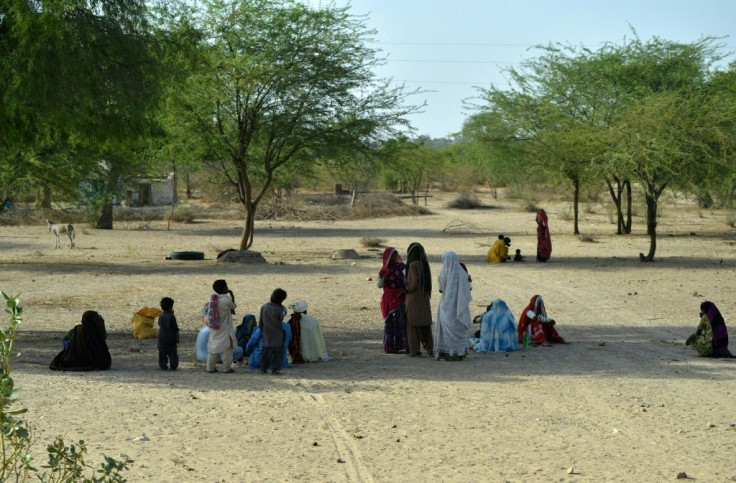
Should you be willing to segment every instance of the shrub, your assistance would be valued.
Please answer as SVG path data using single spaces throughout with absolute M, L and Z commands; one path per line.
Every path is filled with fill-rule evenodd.
M 2 378 L 0 382 L 0 422 L 2 462 L 0 468 L 0 481 L 27 481 L 30 475 L 42 482 L 69 482 L 73 481 L 94 482 L 125 482 L 122 473 L 132 461 L 126 457 L 121 461 L 105 456 L 104 461 L 96 468 L 88 465 L 84 459 L 87 450 L 84 441 L 80 440 L 77 444 L 66 445 L 60 436 L 47 447 L 48 460 L 43 472 L 32 466 L 32 456 L 29 450 L 32 440 L 30 431 L 24 420 L 17 417 L 28 410 L 11 406 L 17 399 L 18 391 L 11 376 L 11 367 L 10 360 L 17 335 L 17 329 L 22 319 L 22 308 L 19 304 L 18 295 L 12 296 L 0 291 L 5 303 L 5 313 L 9 314 L 10 320 L 7 329 L 0 329 L 0 367 L 2 367 Z M 84 476 L 84 472 L 90 472 L 89 478 Z
M 172 221 L 183 223 L 193 223 L 195 219 L 195 215 L 194 210 L 190 207 L 178 206 L 174 211 L 171 217 Z
M 362 247 L 368 248 L 377 248 L 382 247 L 385 242 L 384 239 L 368 237 L 364 237 L 359 240 Z
M 459 197 L 447 203 L 447 208 L 464 209 L 474 209 L 486 207 L 476 196 L 472 194 L 464 193 Z

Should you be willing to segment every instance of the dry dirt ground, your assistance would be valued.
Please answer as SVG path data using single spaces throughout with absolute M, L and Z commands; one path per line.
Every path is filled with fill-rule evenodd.
M 0 290 L 21 294 L 24 321 L 13 366 L 28 422 L 34 427 L 36 463 L 43 463 L 45 444 L 60 434 L 68 441 L 85 439 L 91 463 L 124 453 L 135 461 L 126 475 L 130 481 L 361 481 L 670 481 L 681 472 L 698 481 L 736 481 L 736 361 L 699 358 L 682 343 L 698 323 L 698 306 L 706 298 L 717 303 L 736 341 L 734 278 L 736 263 L 736 234 L 722 211 L 699 210 L 684 201 L 663 204 L 656 263 L 640 264 L 638 254 L 649 248 L 642 217 L 635 217 L 633 236 L 619 237 L 601 205 L 582 212 L 581 231 L 595 240 L 585 242 L 573 236 L 568 203 L 547 204 L 553 241 L 552 260 L 546 264 L 535 263 L 535 215 L 519 209 L 519 203 L 482 198 L 492 208 L 469 211 L 444 209 L 453 194 L 437 194 L 428 201 L 432 215 L 331 222 L 258 222 L 254 246 L 270 263 L 258 265 L 226 265 L 215 262 L 217 252 L 236 246 L 243 221 L 204 220 L 166 230 L 165 222 L 152 222 L 148 230 L 121 221 L 112 232 L 77 227 L 76 249 L 57 249 L 45 226 L 0 227 Z M 475 316 L 494 298 L 505 299 L 517 318 L 533 294 L 540 293 L 569 345 L 543 346 L 508 354 L 471 354 L 463 363 L 382 354 L 382 325 L 376 279 L 381 252 L 360 247 L 362 237 L 377 237 L 404 253 L 411 241 L 425 245 L 436 281 L 443 251 L 456 250 L 474 277 L 472 311 Z M 332 360 L 293 367 L 279 378 L 238 367 L 234 374 L 208 374 L 194 359 L 193 345 L 200 322 L 197 314 L 216 278 L 226 278 L 236 295 L 239 316 L 257 310 L 276 286 L 286 289 L 289 301 L 307 299 L 311 313 L 320 320 Z M 105 316 L 113 362 L 111 371 L 88 373 L 53 373 L 47 367 L 61 346 L 60 337 L 90 308 Z M 155 340 L 133 340 L 130 319 L 140 307 L 157 305 L 162 296 L 174 297 L 176 315 L 183 331 L 178 372 L 159 372 Z M 485 252 L 498 233 L 505 233 L 530 261 L 491 266 L 485 262 Z M 174 250 L 199 250 L 207 254 L 204 261 L 164 260 Z M 363 257 L 357 260 L 330 260 L 332 251 L 352 247 Z M 439 293 L 431 301 L 436 311 Z

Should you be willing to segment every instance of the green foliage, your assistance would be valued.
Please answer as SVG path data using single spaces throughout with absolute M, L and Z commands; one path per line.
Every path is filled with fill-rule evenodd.
M 659 198 L 666 188 L 692 189 L 703 194 L 711 190 L 723 193 L 726 200 L 736 192 L 735 173 L 736 163 L 736 69 L 733 64 L 727 72 L 719 72 L 712 67 L 723 58 L 713 37 L 686 44 L 655 38 L 645 42 L 635 36 L 620 45 L 607 44 L 595 51 L 576 46 L 550 45 L 540 47 L 541 55 L 507 71 L 513 88 L 504 90 L 492 87 L 481 92 L 487 104 L 466 123 L 463 133 L 470 142 L 482 145 L 487 159 L 494 153 L 510 153 L 527 177 L 532 173 L 543 173 L 550 181 L 567 180 L 574 190 L 574 227 L 577 234 L 578 199 L 584 184 L 605 182 L 616 206 L 619 234 L 623 229 L 622 198 L 632 185 L 642 190 L 647 208 L 647 231 L 651 237 L 649 254 L 640 258 L 651 262 L 656 248 L 656 223 Z M 499 165 L 494 159 L 489 166 Z
M 28 411 L 24 408 L 16 408 L 12 406 L 17 399 L 19 389 L 15 387 L 11 374 L 11 359 L 14 351 L 13 347 L 17 336 L 17 329 L 22 320 L 22 308 L 19 304 L 19 295 L 12 296 L 0 291 L 4 302 L 4 311 L 10 318 L 7 328 L 0 329 L 0 365 L 2 369 L 2 378 L 0 382 L 0 448 L 2 458 L 0 469 L 0 481 L 27 481 L 30 475 L 34 474 L 40 481 L 50 483 L 80 481 L 93 483 L 102 482 L 122 482 L 126 481 L 122 474 L 133 461 L 126 457 L 121 461 L 105 456 L 103 461 L 96 469 L 87 465 L 84 458 L 87 451 L 84 441 L 67 446 L 60 437 L 47 447 L 48 460 L 43 472 L 32 466 L 30 448 L 32 441 L 31 432 L 24 421 L 16 417 Z
M 299 3 L 268 0 L 248 0 L 234 3 L 217 0 L 210 0 L 184 7 L 186 12 L 164 11 L 158 23 L 182 44 L 180 48 L 189 55 L 170 54 L 182 74 L 177 89 L 169 91 L 164 119 L 166 131 L 175 135 L 169 148 L 175 153 L 197 152 L 202 162 L 224 173 L 227 182 L 233 186 L 246 213 L 246 223 L 240 243 L 240 249 L 249 249 L 253 240 L 254 218 L 257 206 L 270 192 L 273 184 L 293 177 L 280 175 L 296 164 L 302 167 L 349 153 L 370 153 L 385 139 L 407 124 L 405 117 L 418 109 L 403 106 L 407 95 L 403 87 L 391 88 L 388 81 L 375 79 L 374 68 L 383 63 L 377 51 L 367 46 L 372 33 L 364 26 L 362 18 L 351 16 L 347 9 L 330 5 L 313 8 Z

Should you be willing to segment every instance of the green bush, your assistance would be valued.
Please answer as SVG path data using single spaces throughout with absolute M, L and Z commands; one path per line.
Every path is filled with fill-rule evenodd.
M 122 462 L 106 456 L 103 462 L 96 468 L 88 465 L 83 458 L 87 451 L 84 441 L 67 446 L 60 436 L 47 447 L 48 460 L 41 471 L 31 465 L 32 457 L 30 450 L 32 440 L 31 432 L 25 422 L 17 416 L 28 411 L 23 408 L 13 408 L 13 404 L 17 399 L 18 391 L 11 376 L 11 358 L 17 334 L 17 329 L 22 319 L 22 308 L 19 304 L 19 295 L 12 296 L 0 291 L 5 303 L 4 311 L 11 317 L 7 328 L 0 328 L 0 365 L 2 369 L 2 379 L 0 379 L 0 422 L 2 462 L 0 468 L 0 481 L 27 481 L 30 475 L 42 482 L 70 482 L 74 481 L 93 482 L 125 482 L 122 472 L 133 462 L 125 456 Z M 84 476 L 85 471 L 91 475 Z

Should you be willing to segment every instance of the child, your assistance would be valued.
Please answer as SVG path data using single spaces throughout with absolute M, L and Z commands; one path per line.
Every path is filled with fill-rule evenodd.
M 226 373 L 233 373 L 232 365 L 233 361 L 233 350 L 237 345 L 237 341 L 231 315 L 235 314 L 236 305 L 233 292 L 229 289 L 226 281 L 222 279 L 218 279 L 213 284 L 213 290 L 218 296 L 217 307 L 218 329 L 210 328 L 210 334 L 207 346 L 207 350 L 208 354 L 206 367 L 208 373 L 217 373 L 216 364 L 220 354 L 223 364 L 223 371 Z
M 175 315 L 173 310 L 174 300 L 168 297 L 163 297 L 159 303 L 163 312 L 158 319 L 159 331 L 158 338 L 159 366 L 161 370 L 177 370 L 179 360 L 177 350 L 177 345 L 179 342 L 179 330 Z
M 280 370 L 282 365 L 285 335 L 282 325 L 283 320 L 287 313 L 287 309 L 282 304 L 288 295 L 283 289 L 277 288 L 272 294 L 268 303 L 264 304 L 261 308 L 259 323 L 259 327 L 261 330 L 263 346 L 263 353 L 261 358 L 260 367 L 261 373 L 266 373 L 269 366 L 272 368 L 272 375 L 280 375 Z
M 523 262 L 525 257 L 521 255 L 521 253 L 520 249 L 516 249 L 515 254 L 513 261 L 516 262 Z

